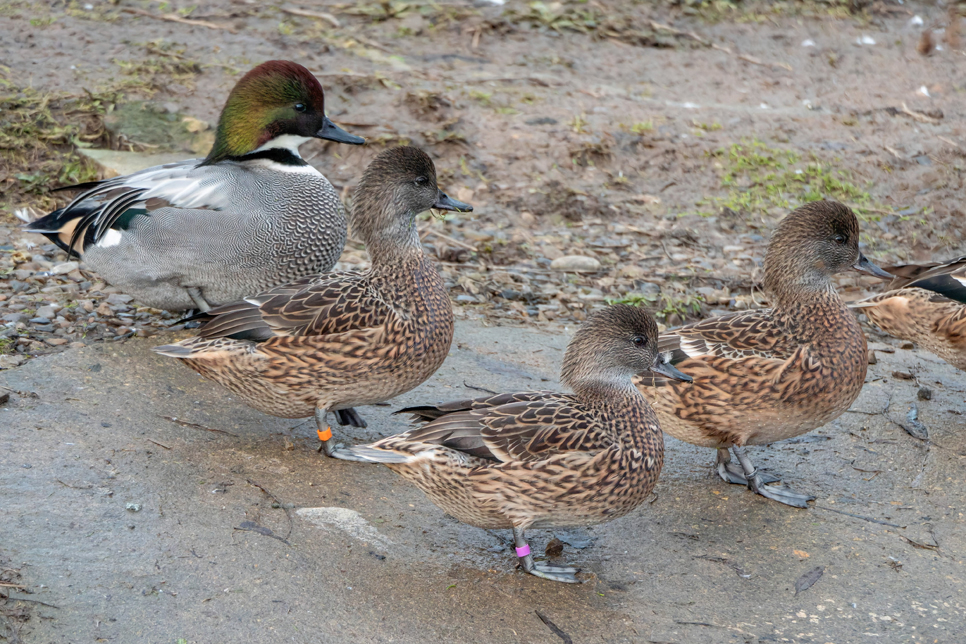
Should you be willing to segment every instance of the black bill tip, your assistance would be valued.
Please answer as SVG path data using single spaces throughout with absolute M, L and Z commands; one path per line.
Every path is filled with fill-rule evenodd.
M 344 130 L 331 121 L 328 117 L 325 116 L 322 127 L 315 135 L 317 138 L 329 140 L 336 142 L 357 145 L 361 145 L 366 142 L 364 138 L 349 133 Z

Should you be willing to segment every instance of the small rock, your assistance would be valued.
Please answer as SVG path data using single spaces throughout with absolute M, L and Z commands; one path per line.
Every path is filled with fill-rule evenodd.
M 868 353 L 868 363 L 869 365 L 873 365 L 877 364 L 877 359 L 874 350 L 869 350 Z
M 98 315 L 106 317 L 110 317 L 114 315 L 113 309 L 109 306 L 107 302 L 102 302 L 95 310 Z
M 75 261 L 71 261 L 54 266 L 50 271 L 54 275 L 63 275 L 71 272 L 79 268 L 79 263 Z
M 142 505 L 138 503 L 127 503 L 125 507 L 128 511 L 135 512 L 135 513 L 141 511 Z
M 919 400 L 932 400 L 933 394 L 933 390 L 928 387 L 921 387 L 918 391 L 917 395 Z
M 904 380 L 910 380 L 914 379 L 913 374 L 907 371 L 902 371 L 898 370 L 892 372 L 893 377 Z
M 119 305 L 126 304 L 130 302 L 134 299 L 133 296 L 128 295 L 119 293 L 111 293 L 107 298 L 107 303 L 113 305 Z
M 546 557 L 558 557 L 562 555 L 563 551 L 563 542 L 554 536 L 547 544 L 545 550 Z
M 20 355 L 12 354 L 10 355 L 0 355 L 0 369 L 8 369 L 16 367 L 20 365 L 24 362 L 25 358 Z
M 900 348 L 906 350 L 913 350 L 915 346 L 913 342 L 909 341 L 904 341 L 900 344 Z
M 56 317 L 57 312 L 57 308 L 52 305 L 48 305 L 37 309 L 36 313 L 37 317 L 42 318 L 52 319 Z
M 29 320 L 30 323 L 34 325 L 49 325 L 52 321 L 48 318 L 38 316 Z
M 44 341 L 48 344 L 52 346 L 61 346 L 69 343 L 69 340 L 65 338 L 48 338 Z
M 563 272 L 596 272 L 602 269 L 601 263 L 597 259 L 590 257 L 575 255 L 569 255 L 553 260 L 550 269 Z

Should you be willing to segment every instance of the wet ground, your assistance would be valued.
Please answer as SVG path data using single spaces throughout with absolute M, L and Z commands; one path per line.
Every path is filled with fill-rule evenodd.
M 22 642 L 165 642 L 274 641 L 311 642 L 565 642 L 538 618 L 540 612 L 575 642 L 960 642 L 966 619 L 964 591 L 966 444 L 963 422 L 966 376 L 927 356 L 881 344 L 862 396 L 844 417 L 805 437 L 753 451 L 757 464 L 784 474 L 790 485 L 818 497 L 811 510 L 789 509 L 722 482 L 710 471 L 714 453 L 669 439 L 664 472 L 652 498 L 631 515 L 612 523 L 580 531 L 532 531 L 531 544 L 540 554 L 553 535 L 565 542 L 560 562 L 578 564 L 586 584 L 571 586 L 529 577 L 516 569 L 507 532 L 478 530 L 450 519 L 387 468 L 328 460 L 317 454 L 314 424 L 270 418 L 248 409 L 179 364 L 150 353 L 151 339 L 73 349 L 0 373 L 0 385 L 16 393 L 1 410 L 0 535 L 7 567 L 19 569 L 22 588 L 2 590 L 35 603 L 6 602 L 6 607 L 26 606 L 32 612 L 21 633 Z M 475 395 L 476 387 L 507 390 L 553 387 L 570 329 L 516 329 L 459 322 L 454 347 L 443 369 L 425 384 L 386 407 L 363 408 L 371 427 L 343 435 L 347 441 L 370 440 L 405 428 L 405 419 L 388 412 L 402 405 Z M 917 440 L 901 428 L 913 403 L 930 439 Z M 931 400 L 919 400 L 920 386 L 931 389 Z M 916 380 L 896 378 L 895 371 L 910 372 Z
M 253 2 L 42 3 L 0 1 L 0 319 L 0 385 L 13 389 L 0 417 L 0 642 L 382 641 L 567 641 L 537 617 L 537 610 L 574 642 L 958 642 L 966 622 L 963 612 L 965 376 L 927 355 L 886 345 L 854 410 L 818 432 L 753 454 L 819 500 L 808 512 L 777 506 L 711 476 L 712 453 L 672 441 L 654 501 L 614 524 L 556 536 L 565 541 L 563 559 L 584 567 L 586 585 L 560 586 L 515 572 L 505 535 L 459 525 L 384 468 L 326 461 L 315 454 L 314 428 L 254 413 L 148 347 L 170 341 L 172 319 L 129 300 L 37 237 L 22 235 L 13 212 L 27 206 L 44 211 L 64 201 L 49 189 L 83 178 L 75 144 L 154 154 L 201 155 L 226 94 L 242 72 L 270 57 L 298 60 L 320 75 L 332 119 L 371 140 L 364 149 L 309 143 L 302 151 L 348 198 L 365 164 L 385 146 L 412 141 L 434 156 L 444 189 L 477 207 L 473 214 L 420 224 L 428 253 L 436 255 L 458 311 L 458 344 L 438 376 L 388 407 L 363 410 L 372 427 L 350 439 L 369 440 L 406 426 L 390 409 L 413 403 L 473 395 L 466 385 L 502 390 L 553 387 L 568 333 L 587 311 L 611 298 L 647 302 L 665 324 L 755 305 L 750 292 L 770 231 L 791 206 L 825 195 L 851 204 L 862 219 L 866 255 L 883 264 L 964 255 L 963 171 L 966 166 L 966 61 L 954 19 L 934 4 L 855 3 L 857 14 L 828 2 L 714 3 L 688 14 L 685 3 L 332 4 L 314 1 L 276 7 Z M 600 262 L 589 274 L 556 270 L 551 263 L 574 254 Z M 178 130 L 176 137 L 124 119 L 133 106 Z M 838 287 L 854 298 L 876 285 L 843 274 Z M 914 403 L 930 440 L 916 440 L 908 413 Z M 364 263 L 362 247 L 349 243 L 343 265 Z M 539 551 L 553 534 L 533 533 Z

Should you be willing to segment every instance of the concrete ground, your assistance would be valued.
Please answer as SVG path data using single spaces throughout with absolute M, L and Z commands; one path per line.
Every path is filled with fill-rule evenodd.
M 561 560 L 581 566 L 584 585 L 550 583 L 517 571 L 506 534 L 461 525 L 428 502 L 421 493 L 383 467 L 327 460 L 317 454 L 314 424 L 273 418 L 252 411 L 178 363 L 149 352 L 161 337 L 70 350 L 0 373 L 0 384 L 13 394 L 0 415 L 0 568 L 19 569 L 22 588 L 3 588 L 31 618 L 18 627 L 22 642 L 210 643 L 221 642 L 878 642 L 962 642 L 966 616 L 964 585 L 966 458 L 966 375 L 927 355 L 882 344 L 862 395 L 847 415 L 808 436 L 752 451 L 758 464 L 785 474 L 791 486 L 819 497 L 813 508 L 799 511 L 766 500 L 712 476 L 713 452 L 668 440 L 665 470 L 651 500 L 626 518 L 591 529 L 553 533 L 566 543 Z M 503 391 L 558 387 L 556 374 L 572 328 L 488 328 L 462 321 L 448 361 L 430 381 L 386 407 L 363 408 L 370 429 L 342 435 L 355 442 L 404 430 L 407 419 L 389 414 L 403 405 L 476 395 L 475 386 Z M 930 438 L 921 441 L 903 430 L 914 403 Z M 534 530 L 531 544 L 541 553 L 552 532 Z M 921 386 L 932 390 L 931 400 L 917 398 Z

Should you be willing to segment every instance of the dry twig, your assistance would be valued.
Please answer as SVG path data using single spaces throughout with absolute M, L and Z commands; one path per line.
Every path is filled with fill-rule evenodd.
M 195 20 L 184 18 L 175 14 L 155 14 L 148 11 L 130 7 L 123 7 L 123 12 L 155 19 L 208 28 L 210 29 L 223 30 L 233 34 L 238 33 L 235 29 L 231 27 L 200 20 Z

